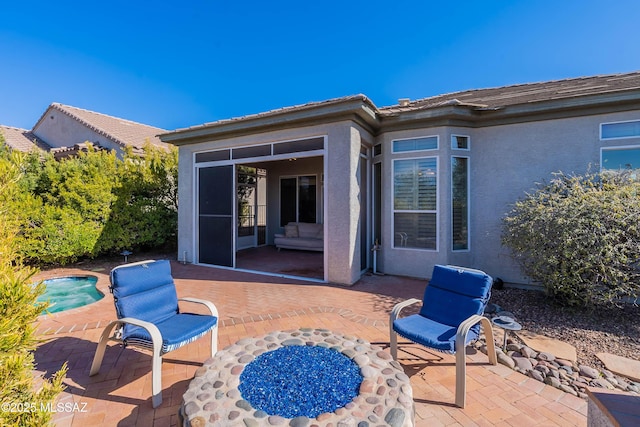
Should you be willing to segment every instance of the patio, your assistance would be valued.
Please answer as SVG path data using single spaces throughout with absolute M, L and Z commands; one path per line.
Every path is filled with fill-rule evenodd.
M 111 426 L 178 426 L 178 411 L 184 394 L 196 370 L 207 358 L 207 340 L 200 340 L 169 354 L 163 362 L 163 404 L 154 410 L 151 405 L 151 370 L 149 354 L 130 348 L 123 350 L 116 346 L 107 348 L 100 375 L 88 377 L 89 369 L 102 327 L 115 318 L 112 296 L 108 293 L 108 271 L 114 264 L 105 263 L 100 270 L 58 269 L 41 273 L 39 278 L 88 273 L 98 276 L 98 286 L 107 296 L 90 306 L 39 318 L 38 330 L 44 340 L 35 353 L 38 374 L 49 375 L 68 360 L 67 387 L 58 402 L 79 404 L 66 406 L 75 411 L 55 413 L 54 422 L 59 426 L 102 425 Z M 174 263 L 172 265 L 179 295 L 189 295 L 214 301 L 220 313 L 219 350 L 243 338 L 265 334 L 277 330 L 321 327 L 357 336 L 388 350 L 388 314 L 396 303 L 410 297 L 422 297 L 425 281 L 391 276 L 366 276 L 352 287 L 311 284 L 307 282 L 220 269 Z M 417 346 L 403 345 L 398 357 L 411 381 L 416 410 L 416 426 L 454 425 L 467 426 L 586 426 L 587 402 L 499 365 L 489 366 L 486 356 L 468 351 L 467 405 L 465 409 L 454 407 L 455 361 L 453 356 L 429 352 Z

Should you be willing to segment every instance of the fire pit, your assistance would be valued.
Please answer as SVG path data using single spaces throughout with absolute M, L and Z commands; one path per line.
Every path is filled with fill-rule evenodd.
M 269 426 L 280 425 L 318 427 L 342 425 L 383 425 L 395 427 L 414 426 L 414 407 L 410 383 L 401 366 L 386 352 L 359 338 L 335 333 L 325 329 L 304 328 L 291 331 L 276 331 L 260 337 L 243 339 L 221 351 L 199 368 L 184 395 L 180 415 L 183 426 L 222 426 L 226 425 Z

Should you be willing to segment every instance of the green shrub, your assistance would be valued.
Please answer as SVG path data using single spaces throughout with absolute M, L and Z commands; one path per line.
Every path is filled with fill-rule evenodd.
M 33 351 L 38 341 L 34 335 L 34 322 L 47 304 L 36 303 L 36 299 L 44 290 L 43 285 L 31 286 L 34 270 L 25 267 L 17 256 L 15 236 L 19 223 L 13 212 L 6 209 L 10 202 L 20 198 L 21 192 L 18 182 L 20 171 L 16 166 L 17 162 L 8 160 L 10 156 L 0 157 L 0 404 L 0 426 L 31 426 L 38 427 L 49 424 L 52 412 L 43 409 L 52 403 L 63 388 L 62 382 L 66 370 L 66 366 L 56 373 L 51 381 L 40 378 L 36 380 L 33 375 L 34 365 Z
M 515 258 L 529 277 L 542 284 L 548 295 L 561 304 L 571 306 L 592 306 L 600 304 L 616 304 L 627 298 L 637 298 L 640 294 L 640 231 L 638 223 L 640 216 L 640 203 L 638 198 L 640 183 L 633 172 L 619 173 L 589 173 L 583 176 L 568 176 L 561 173 L 556 174 L 549 184 L 540 184 L 536 191 L 517 201 L 505 218 L 502 239 L 503 243 L 511 249 Z
M 143 157 L 127 152 L 122 161 L 112 152 L 90 150 L 75 157 L 57 161 L 50 153 L 22 155 L 0 151 L 0 156 L 23 172 L 18 184 L 20 191 L 15 199 L 8 201 L 7 209 L 20 219 L 20 230 L 17 247 L 26 262 L 33 264 L 68 264 L 82 258 L 118 253 L 125 249 L 133 250 L 174 246 L 177 233 L 177 152 L 175 148 L 167 152 L 148 145 Z

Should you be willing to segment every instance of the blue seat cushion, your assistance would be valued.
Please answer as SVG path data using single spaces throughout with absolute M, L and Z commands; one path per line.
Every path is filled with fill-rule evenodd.
M 454 267 L 435 265 L 432 276 L 425 290 L 422 307 L 420 311 L 421 315 L 436 322 L 455 327 L 473 314 L 482 314 L 489 299 L 492 282 L 492 278 L 483 273 L 461 270 Z
M 162 338 L 162 354 L 176 349 L 196 340 L 204 335 L 217 325 L 217 317 L 208 315 L 202 315 L 186 313 L 180 313 L 154 325 L 158 327 Z M 123 336 L 123 342 L 126 344 L 138 345 L 146 347 L 151 347 L 151 337 L 145 328 L 129 325 L 125 325 Z
M 172 317 L 178 313 L 178 301 L 174 282 L 171 273 L 171 268 L 169 260 L 162 260 L 149 263 L 125 266 L 114 269 L 111 273 L 111 285 L 118 318 L 127 317 L 132 317 L 156 324 Z
M 393 324 L 393 328 L 397 333 L 405 338 L 422 345 L 442 352 L 455 353 L 455 345 L 457 326 L 452 326 L 440 323 L 417 314 L 403 318 L 396 319 Z M 479 325 L 474 325 L 469 332 L 467 336 L 466 345 L 478 338 L 480 328 Z

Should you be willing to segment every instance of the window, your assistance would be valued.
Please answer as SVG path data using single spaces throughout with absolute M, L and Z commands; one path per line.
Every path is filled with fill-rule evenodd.
M 601 170 L 635 170 L 640 169 L 640 147 L 637 146 L 633 147 L 622 147 L 601 149 Z
M 601 140 L 614 139 L 618 139 L 640 137 L 640 119 L 635 121 L 631 121 L 611 123 L 605 123 L 601 124 Z
M 469 150 L 470 148 L 470 138 L 469 136 L 457 135 L 451 135 L 451 145 L 452 149 L 465 150 Z
M 396 140 L 392 141 L 392 149 L 393 153 L 427 150 L 433 150 L 438 149 L 438 136 L 430 136 L 426 137 L 407 139 Z
M 437 249 L 437 158 L 404 159 L 394 160 L 394 187 L 393 191 L 394 197 L 394 217 L 393 221 L 394 243 L 394 248 Z
M 452 232 L 452 249 L 455 251 L 469 249 L 469 158 L 465 157 L 452 157 L 451 174 L 452 208 L 451 212 Z
M 316 176 L 299 176 L 295 177 L 281 178 L 280 183 L 280 225 L 283 227 L 290 222 L 295 222 L 316 223 L 316 180 Z

